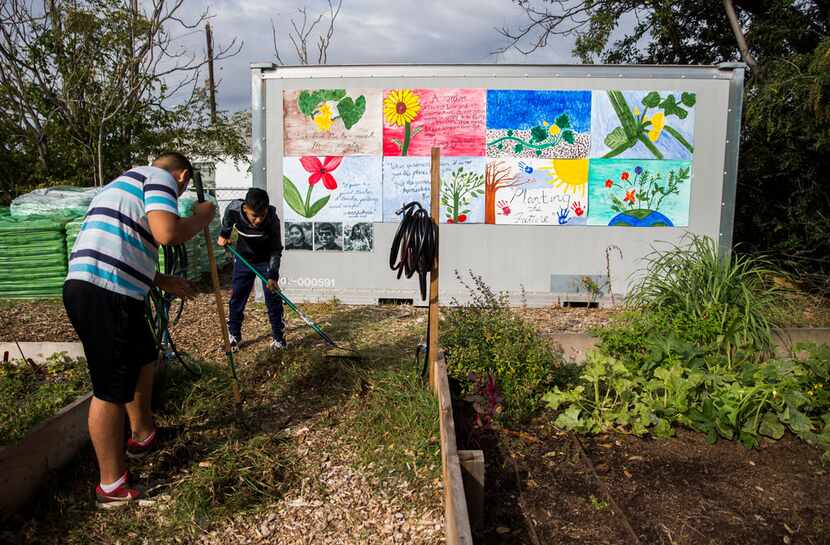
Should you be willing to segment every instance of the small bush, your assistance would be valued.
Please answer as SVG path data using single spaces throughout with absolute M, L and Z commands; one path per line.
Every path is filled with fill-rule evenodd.
M 468 285 L 456 270 L 456 277 L 470 291 L 471 303 L 461 306 L 454 301 L 456 307 L 448 310 L 441 331 L 441 345 L 445 349 L 449 374 L 460 381 L 470 393 L 475 389 L 474 378 L 492 373 L 505 404 L 505 417 L 519 420 L 531 415 L 540 408 L 541 395 L 554 383 L 554 371 L 563 363 L 562 354 L 554 351 L 548 342 L 541 338 L 533 327 L 509 309 L 507 294 L 495 294 L 486 284 L 481 277 L 470 272 L 473 285 Z

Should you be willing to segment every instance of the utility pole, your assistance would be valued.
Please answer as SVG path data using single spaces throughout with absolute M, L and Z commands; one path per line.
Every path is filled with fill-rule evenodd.
M 209 96 L 211 111 L 211 123 L 216 124 L 216 110 L 215 87 L 213 58 L 213 47 L 212 32 L 210 23 L 206 23 L 206 33 L 208 62 L 209 84 Z

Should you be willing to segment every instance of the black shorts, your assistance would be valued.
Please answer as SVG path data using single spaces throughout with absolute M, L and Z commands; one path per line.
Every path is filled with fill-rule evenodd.
M 84 281 L 70 279 L 65 282 L 63 290 L 63 301 L 69 318 L 82 343 L 90 373 L 94 396 L 102 400 L 117 403 L 127 403 L 133 400 L 141 367 L 156 361 L 158 357 L 158 346 L 146 318 L 144 302 L 124 295 L 118 294 Z

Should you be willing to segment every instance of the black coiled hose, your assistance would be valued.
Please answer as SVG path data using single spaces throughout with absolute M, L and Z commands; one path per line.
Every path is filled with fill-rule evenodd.
M 438 245 L 438 231 L 427 211 L 417 202 L 413 201 L 405 205 L 395 213 L 403 216 L 393 241 L 390 254 L 390 269 L 398 271 L 398 279 L 405 274 L 407 278 L 411 278 L 414 273 L 418 272 L 420 289 L 422 300 L 426 300 L 427 294 L 427 273 L 431 272 L 434 262 Z
M 170 324 L 175 325 L 181 317 L 185 304 L 184 300 L 178 299 L 178 309 L 174 312 L 170 312 L 178 298 L 172 294 L 166 293 L 157 287 L 152 287 L 146 299 L 146 312 L 148 321 L 160 351 L 168 349 L 167 354 L 174 356 L 179 363 L 190 373 L 194 376 L 199 376 L 202 370 L 191 364 L 186 363 L 177 350 L 169 330 Z M 164 266 L 163 275 L 186 277 L 188 270 L 188 259 L 186 249 L 184 245 L 167 246 L 163 244 L 160 248 L 164 256 Z

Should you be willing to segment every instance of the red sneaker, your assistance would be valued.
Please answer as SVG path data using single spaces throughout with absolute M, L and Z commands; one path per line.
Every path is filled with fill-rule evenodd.
M 143 458 L 145 456 L 155 448 L 157 441 L 157 429 L 154 429 L 144 440 L 139 442 L 130 437 L 127 442 L 127 446 L 126 453 L 128 457 L 135 459 Z
M 97 507 L 101 509 L 109 509 L 122 507 L 133 501 L 139 500 L 142 496 L 144 491 L 142 487 L 130 483 L 128 478 L 128 482 L 120 486 L 109 493 L 104 492 L 99 483 L 96 489 Z

